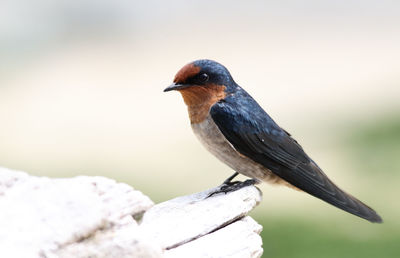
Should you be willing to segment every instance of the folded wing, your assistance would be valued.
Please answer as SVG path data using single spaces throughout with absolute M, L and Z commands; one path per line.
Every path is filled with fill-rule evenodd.
M 269 169 L 274 173 L 294 186 L 343 210 L 372 222 L 382 222 L 380 216 L 372 209 L 354 197 L 346 193 L 336 186 L 323 172 L 311 158 L 309 158 L 300 145 L 285 131 L 279 127 L 251 97 L 247 95 L 247 102 L 252 101 L 251 105 L 243 105 L 234 99 L 227 99 L 217 103 L 211 108 L 210 113 L 214 121 L 223 134 L 234 147 L 237 151 Z M 243 95 L 240 99 L 243 101 Z

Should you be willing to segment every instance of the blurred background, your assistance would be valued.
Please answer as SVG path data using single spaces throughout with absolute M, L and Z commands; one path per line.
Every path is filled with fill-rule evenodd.
M 125 182 L 142 191 L 157 202 L 217 186 L 233 172 L 204 150 L 191 131 L 186 108 L 179 94 L 161 92 L 171 82 L 176 72 L 186 63 L 201 58 L 213 59 L 227 66 L 236 81 L 248 91 L 278 123 L 295 137 L 308 153 L 338 185 L 376 209 L 385 221 L 383 225 L 375 225 L 345 213 L 312 197 L 288 188 L 260 185 L 264 199 L 252 214 L 263 226 L 264 257 L 400 257 L 399 187 L 400 153 L 400 2 L 386 0 L 294 1 L 138 1 L 4 0 L 0 5 L 0 165 L 42 176 L 65 177 L 80 175 L 101 175 Z

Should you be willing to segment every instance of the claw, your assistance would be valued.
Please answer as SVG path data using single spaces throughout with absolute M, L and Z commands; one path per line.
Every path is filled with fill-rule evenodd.
M 227 194 L 227 193 L 236 191 L 244 187 L 256 184 L 258 183 L 258 180 L 254 179 L 249 179 L 242 182 L 238 181 L 224 183 L 219 189 L 209 194 L 206 198 L 212 197 L 214 195 L 221 193 Z

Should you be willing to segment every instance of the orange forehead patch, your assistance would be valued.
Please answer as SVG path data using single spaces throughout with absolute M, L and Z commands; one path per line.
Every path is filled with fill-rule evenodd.
M 201 69 L 193 64 L 191 63 L 189 63 L 181 68 L 176 75 L 173 81 L 175 83 L 185 83 L 187 79 L 199 73 Z

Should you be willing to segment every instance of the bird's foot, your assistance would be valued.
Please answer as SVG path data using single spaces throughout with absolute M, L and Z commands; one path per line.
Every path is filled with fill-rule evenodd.
M 236 191 L 247 186 L 250 186 L 259 183 L 259 181 L 255 179 L 249 179 L 242 182 L 243 181 L 230 181 L 232 180 L 231 178 L 228 182 L 229 177 L 220 187 L 219 189 L 215 191 L 210 193 L 206 198 L 212 197 L 214 195 L 221 193 L 227 194 L 227 193 Z

